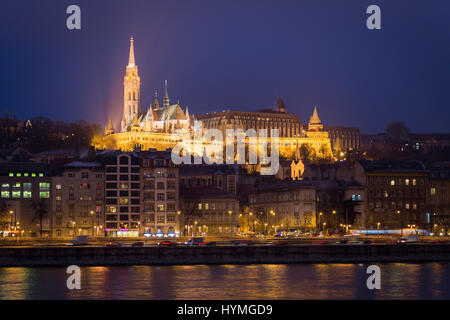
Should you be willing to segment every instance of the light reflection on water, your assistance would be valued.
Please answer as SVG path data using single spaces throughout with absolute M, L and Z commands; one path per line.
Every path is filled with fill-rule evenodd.
M 379 265 L 381 269 L 381 290 L 368 290 L 366 284 L 367 277 L 366 270 L 368 265 L 355 264 L 235 265 L 155 266 L 103 267 L 82 267 L 81 290 L 68 290 L 66 286 L 67 275 L 65 268 L 0 268 L 0 299 L 450 299 L 450 263 L 388 263 Z

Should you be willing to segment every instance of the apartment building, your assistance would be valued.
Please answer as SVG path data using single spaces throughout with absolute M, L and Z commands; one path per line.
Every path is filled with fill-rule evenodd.
M 74 161 L 62 167 L 60 174 L 53 177 L 52 190 L 52 210 L 51 214 L 52 222 L 52 236 L 56 238 L 73 237 L 81 235 L 88 235 L 92 237 L 102 237 L 105 235 L 104 214 L 104 173 L 103 166 L 97 161 L 90 162 Z
M 179 209 L 179 168 L 172 163 L 170 152 L 160 151 L 147 151 L 139 153 L 141 166 L 140 171 L 141 190 L 142 225 L 142 234 L 146 236 L 173 236 L 180 235 L 180 220 L 181 212 Z

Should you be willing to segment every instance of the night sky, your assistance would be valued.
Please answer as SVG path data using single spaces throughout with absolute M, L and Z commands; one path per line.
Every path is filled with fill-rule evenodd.
M 0 114 L 15 111 L 19 120 L 41 115 L 55 119 L 70 121 L 84 119 L 105 124 L 108 117 L 112 117 L 117 128 L 123 109 L 123 78 L 128 58 L 130 36 L 134 35 L 136 61 L 141 79 L 141 108 L 148 108 L 157 88 L 162 99 L 164 79 L 169 81 L 169 96 L 173 104 L 179 99 L 183 108 L 187 105 L 194 114 L 230 109 L 253 110 L 272 107 L 279 96 L 283 98 L 289 112 L 298 114 L 303 124 L 308 121 L 315 104 L 325 125 L 356 126 L 364 133 L 384 132 L 386 124 L 392 120 L 403 120 L 413 132 L 450 132 L 450 0 L 419 1 L 311 0 L 126 0 L 69 0 L 3 0 L 0 9 Z M 371 3 L 381 6 L 382 30 L 371 31 L 366 28 L 366 9 Z M 69 31 L 66 27 L 66 7 L 74 3 L 81 7 L 81 31 Z

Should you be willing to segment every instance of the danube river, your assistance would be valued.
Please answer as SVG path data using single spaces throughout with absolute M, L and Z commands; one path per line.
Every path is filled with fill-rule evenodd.
M 367 290 L 366 281 L 369 276 L 366 271 L 368 265 L 356 264 L 300 264 L 278 265 L 205 265 L 183 266 L 140 266 L 118 267 L 81 267 L 81 290 L 70 290 L 66 288 L 67 270 L 61 267 L 47 268 L 0 268 L 0 299 L 450 299 L 450 263 L 388 263 L 378 264 L 381 270 L 381 290 Z

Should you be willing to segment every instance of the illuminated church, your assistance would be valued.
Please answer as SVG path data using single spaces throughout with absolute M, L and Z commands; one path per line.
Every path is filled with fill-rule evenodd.
M 196 118 L 188 112 L 188 107 L 183 110 L 179 103 L 171 105 L 168 94 L 167 81 L 165 81 L 164 95 L 161 106 L 156 91 L 153 103 L 145 110 L 140 110 L 140 79 L 135 59 L 133 37 L 130 41 L 129 59 L 124 78 L 124 104 L 122 118 L 120 124 L 120 131 L 115 130 L 110 119 L 103 137 L 94 137 L 92 144 L 98 149 L 120 149 L 124 151 L 131 151 L 138 147 L 144 150 L 151 149 L 164 150 L 173 148 L 186 137 L 174 131 L 178 129 L 184 129 L 191 133 L 191 140 L 195 119 L 201 123 L 203 130 L 214 128 L 223 132 L 225 138 L 225 129 L 241 129 L 245 130 L 253 128 L 258 132 L 262 129 L 279 129 L 279 137 L 280 155 L 286 158 L 293 158 L 296 150 L 303 144 L 308 144 L 320 158 L 332 158 L 332 151 L 329 137 L 320 120 L 315 107 L 307 128 L 303 127 L 297 115 L 288 113 L 283 101 L 279 99 L 275 109 L 266 109 L 258 111 L 223 111 L 200 115 Z M 203 142 L 190 140 L 199 147 L 191 150 L 195 153 L 202 154 L 202 148 Z
M 135 61 L 133 36 L 130 41 L 130 45 L 129 60 L 124 78 L 124 108 L 121 123 L 121 132 L 127 132 L 135 130 L 149 132 L 172 132 L 176 129 L 190 129 L 190 117 L 187 106 L 184 112 L 179 104 L 170 105 L 167 87 L 167 79 L 165 82 L 165 92 L 162 106 L 159 105 L 157 92 L 155 92 L 155 98 L 153 103 L 146 111 L 140 111 L 139 107 L 140 97 L 140 78 L 138 72 L 138 68 Z

